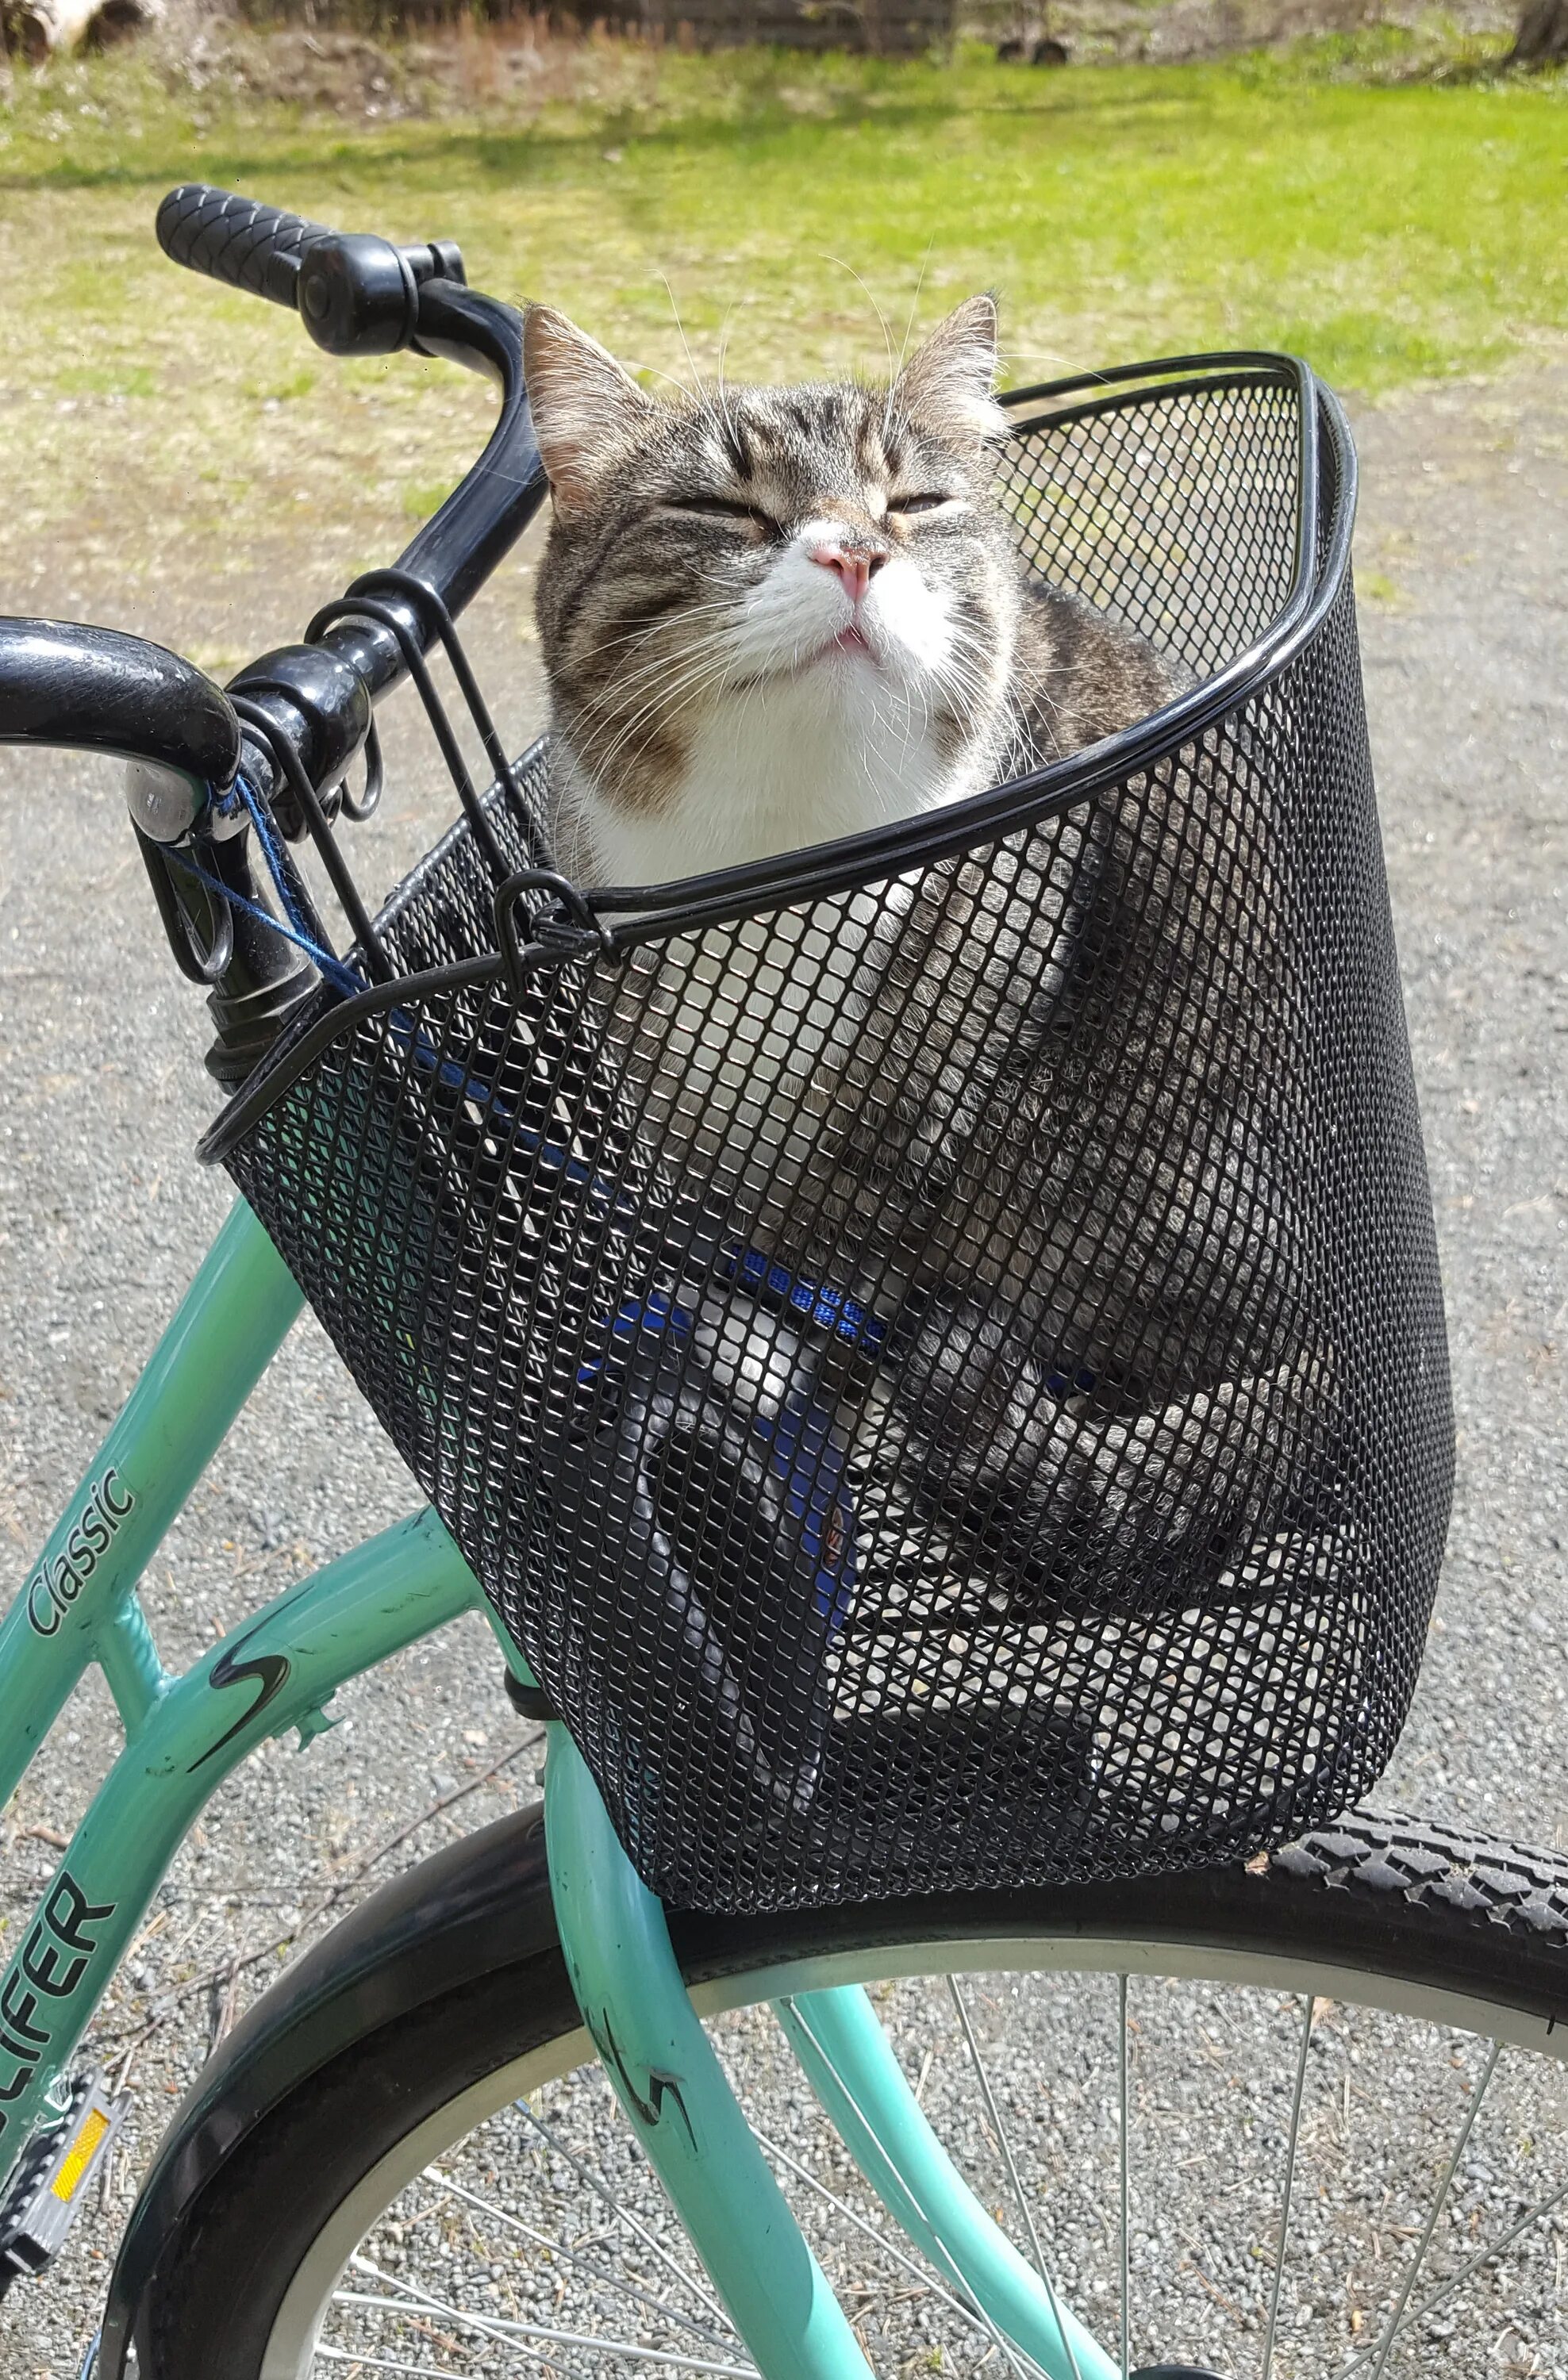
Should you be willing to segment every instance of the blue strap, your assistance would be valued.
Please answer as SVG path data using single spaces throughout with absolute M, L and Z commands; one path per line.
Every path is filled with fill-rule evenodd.
M 814 1609 L 833 1635 L 843 1627 L 851 1609 L 858 1569 L 855 1501 L 845 1477 L 845 1452 L 831 1410 L 812 1398 L 790 1397 L 776 1418 L 753 1415 L 751 1430 L 767 1446 L 769 1464 L 783 1483 L 789 1510 L 800 1526 L 802 1548 L 812 1567 Z M 793 1272 L 762 1252 L 749 1247 L 720 1254 L 712 1277 L 750 1293 L 779 1299 L 794 1313 L 878 1356 L 889 1337 L 890 1324 L 835 1289 Z M 657 1288 L 624 1301 L 609 1319 L 610 1338 L 628 1352 L 639 1337 L 689 1339 L 694 1317 L 674 1291 Z M 590 1389 L 604 1368 L 605 1356 L 581 1363 L 577 1375 L 578 1389 Z
M 219 816 L 231 816 L 239 802 L 248 811 L 281 904 L 298 941 L 320 962 L 324 957 L 331 961 L 331 954 L 322 953 L 309 936 L 292 892 L 286 862 L 273 833 L 273 822 L 258 791 L 242 772 L 238 772 L 227 795 L 213 797 L 213 808 Z M 331 978 L 335 965 L 343 977 L 351 972 L 334 960 L 321 970 Z M 363 983 L 354 978 L 354 989 L 365 989 Z
M 844 1477 L 845 1451 L 832 1414 L 820 1403 L 791 1399 L 772 1423 L 756 1415 L 752 1428 L 769 1446 L 771 1466 L 784 1483 L 786 1503 L 801 1528 L 801 1547 L 813 1566 L 813 1605 L 818 1615 L 836 1635 L 850 1613 L 857 1574 L 857 1520 L 855 1503 Z
M 239 772 L 227 791 L 220 794 L 210 783 L 207 789 L 211 809 L 219 818 L 231 818 L 242 805 L 249 814 L 286 921 L 282 921 L 200 866 L 188 853 L 171 847 L 166 855 L 231 907 L 251 917 L 303 951 L 324 978 L 349 995 L 367 989 L 364 979 L 310 935 L 293 894 L 286 866 L 258 790 Z
M 745 1288 L 782 1297 L 793 1310 L 874 1356 L 881 1353 L 891 1329 L 886 1320 L 838 1289 L 795 1273 L 757 1249 L 748 1248 L 722 1259 L 722 1272 Z

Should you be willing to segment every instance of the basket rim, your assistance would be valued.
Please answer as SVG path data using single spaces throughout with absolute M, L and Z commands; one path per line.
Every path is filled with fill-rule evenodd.
M 1016 430 L 1027 432 L 1180 395 L 1276 382 L 1293 388 L 1297 403 L 1298 464 L 1295 563 L 1286 600 L 1264 631 L 1222 669 L 1115 735 L 942 808 L 829 843 L 656 886 L 582 888 L 579 897 L 598 930 L 583 946 L 612 957 L 702 928 L 852 890 L 953 857 L 982 843 L 1069 810 L 1188 741 L 1276 678 L 1313 638 L 1341 590 L 1349 564 L 1357 488 L 1356 455 L 1343 405 L 1301 358 L 1263 350 L 1234 350 L 1152 359 L 1003 393 L 1000 402 L 1010 414 L 1033 407 Z M 346 997 L 324 986 L 330 1003 L 284 1035 L 201 1136 L 196 1153 L 202 1163 L 221 1162 L 317 1056 L 361 1021 L 398 1005 L 503 979 L 515 963 L 499 950 L 387 980 Z M 1319 530 L 1319 452 L 1325 443 L 1335 457 L 1336 502 L 1325 540 Z M 463 828 L 460 818 L 437 841 L 383 905 L 383 917 Z M 559 965 L 575 952 L 535 945 L 521 954 L 529 973 Z M 518 759 L 525 769 L 549 741 L 541 735 Z

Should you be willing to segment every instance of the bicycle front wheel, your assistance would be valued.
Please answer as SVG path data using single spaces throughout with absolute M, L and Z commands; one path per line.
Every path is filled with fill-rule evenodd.
M 1265 1862 L 1165 1882 L 673 1924 L 683 1968 L 750 2117 L 877 2374 L 1034 2373 L 1029 2355 L 995 2325 L 954 2264 L 925 2261 L 868 2189 L 805 2082 L 772 2004 L 847 1983 L 864 1985 L 934 2130 L 974 2192 L 1123 2370 L 1178 2365 L 1265 2380 L 1444 2372 L 1463 2380 L 1568 2373 L 1562 2280 L 1568 2237 L 1568 2093 L 1557 2013 L 1568 2005 L 1568 1861 L 1426 1825 L 1358 1814 Z M 753 2371 L 593 2061 L 541 1907 L 535 1949 L 361 2034 L 298 2081 L 208 2183 L 180 2255 L 148 2282 L 130 2315 L 143 2380 L 323 2380 L 333 2373 L 620 2380 Z

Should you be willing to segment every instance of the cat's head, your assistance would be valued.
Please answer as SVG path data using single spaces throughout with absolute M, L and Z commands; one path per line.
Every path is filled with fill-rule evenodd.
M 904 815 L 982 782 L 1006 712 L 1019 594 L 1015 551 L 991 495 L 997 313 L 990 297 L 976 297 L 951 313 L 890 383 L 710 388 L 699 395 L 651 396 L 602 348 L 557 311 L 535 306 L 526 320 L 525 369 L 540 446 L 553 492 L 553 525 L 539 580 L 538 616 L 556 726 L 601 838 L 648 876 L 755 856 Z M 682 840 L 659 867 L 658 826 Z M 734 792 L 691 790 L 703 771 Z

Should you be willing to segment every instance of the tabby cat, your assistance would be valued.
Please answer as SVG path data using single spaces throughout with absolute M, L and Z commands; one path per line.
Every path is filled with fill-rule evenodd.
M 997 310 L 983 295 L 960 305 L 886 388 L 845 384 L 720 389 L 704 396 L 655 402 L 599 346 L 553 310 L 534 306 L 526 322 L 525 371 L 554 512 L 538 589 L 538 618 L 553 706 L 554 841 L 560 865 L 579 880 L 649 885 L 834 839 L 963 797 L 1003 776 L 1011 761 L 1071 752 L 1142 717 L 1175 691 L 1175 677 L 1151 648 L 1072 598 L 1027 580 L 993 490 L 990 443 L 1005 427 L 994 399 Z
M 971 855 L 774 918 L 762 937 L 722 927 L 697 940 L 649 944 L 614 995 L 612 1030 L 657 1135 L 708 1188 L 728 1233 L 895 1317 L 896 1410 L 879 1407 L 877 1461 L 912 1470 L 932 1526 L 1027 1604 L 1055 1593 L 1064 1560 L 1114 1595 L 1119 1572 L 1149 1586 L 1152 1535 L 1178 1604 L 1283 1525 L 1314 1436 L 1306 1364 L 1285 1332 L 1272 1274 L 1282 1196 L 1255 1129 L 1262 1051 L 1252 1019 L 1274 993 L 1275 953 L 1226 891 L 1236 828 L 1197 764 L 1161 770 Z M 1171 701 L 1185 680 L 1150 644 L 1027 570 L 995 491 L 997 310 L 984 295 L 961 304 L 886 385 L 732 387 L 656 400 L 561 313 L 536 306 L 526 321 L 525 370 L 554 513 L 538 586 L 538 618 L 553 706 L 551 824 L 558 865 L 579 882 L 643 887 L 812 845 L 936 808 L 1115 734 Z M 1226 1461 L 1228 1441 L 1260 1431 L 1279 1449 L 1271 1480 Z

